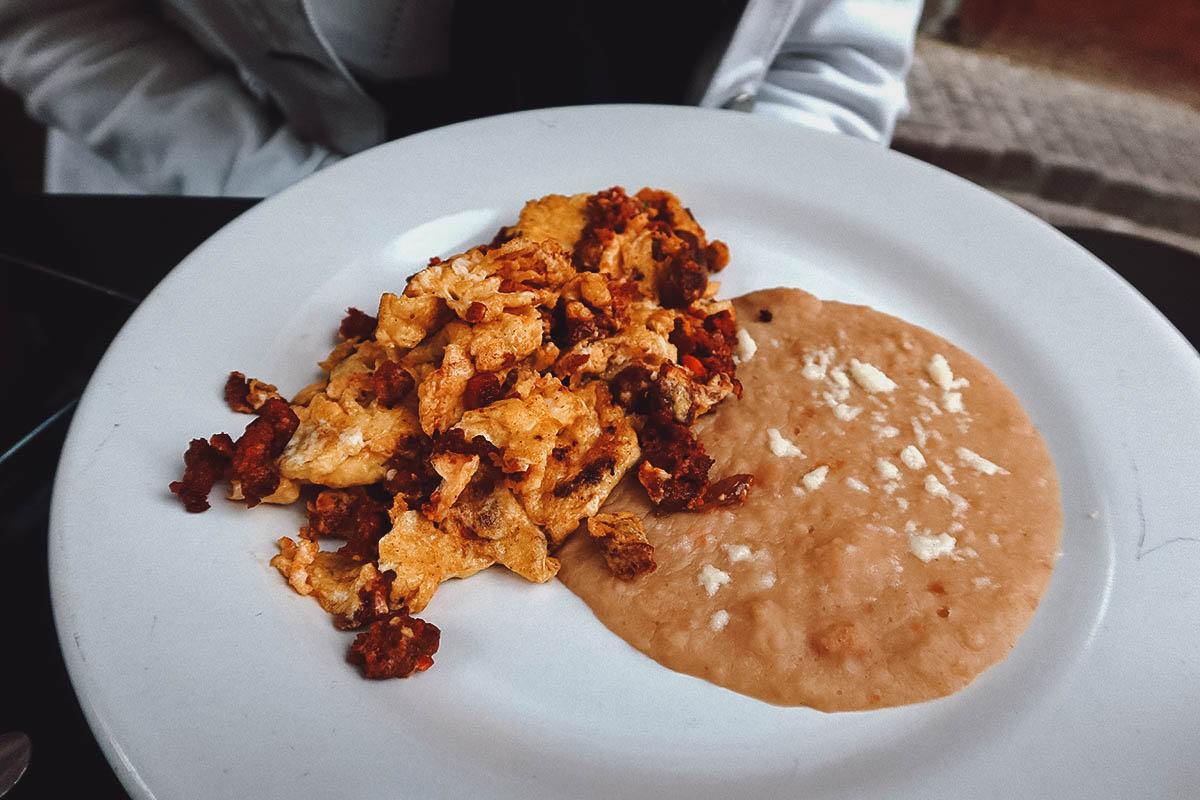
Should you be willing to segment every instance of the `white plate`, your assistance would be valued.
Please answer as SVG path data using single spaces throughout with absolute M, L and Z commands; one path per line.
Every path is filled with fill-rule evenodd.
M 554 109 L 469 122 L 401 140 L 354 157 L 257 206 L 199 247 L 141 304 L 99 367 L 77 412 L 59 469 L 52 514 L 51 563 L 55 614 L 68 667 L 89 721 L 125 786 L 137 797 L 728 796 L 1161 796 L 1190 793 L 1200 777 L 1195 713 L 1200 706 L 1200 554 L 1192 506 L 1200 485 L 1200 360 L 1177 332 L 1111 271 L 1044 224 L 966 182 L 881 148 L 732 112 L 629 106 Z M 982 358 L 1017 392 L 1050 445 L 1061 475 L 1065 512 L 1064 553 L 1041 609 L 1009 659 L 951 698 L 906 708 L 837 715 L 770 706 L 659 667 L 606 631 L 565 587 L 528 584 L 500 571 L 444 586 L 424 615 L 443 629 L 435 669 L 408 681 L 365 682 L 342 660 L 351 635 L 336 631 L 314 601 L 292 594 L 268 563 L 278 536 L 296 534 L 297 509 L 244 508 L 218 500 L 205 515 L 188 515 L 168 492 L 189 438 L 244 426 L 220 401 L 223 377 L 234 368 L 292 391 L 309 382 L 347 305 L 369 308 L 427 260 L 487 239 L 531 197 L 614 186 L 672 189 L 733 252 L 724 293 L 782 284 L 877 307 L 933 329 Z

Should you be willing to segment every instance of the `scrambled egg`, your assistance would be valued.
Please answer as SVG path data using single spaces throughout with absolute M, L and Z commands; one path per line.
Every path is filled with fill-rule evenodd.
M 275 458 L 280 485 L 265 502 L 293 502 L 311 487 L 350 491 L 335 502 L 309 504 L 310 519 L 299 541 L 283 538 L 273 564 L 299 594 L 313 595 L 343 628 L 361 626 L 396 612 L 416 613 L 428 604 L 441 583 L 499 564 L 531 581 L 547 582 L 559 571 L 554 549 L 584 521 L 619 577 L 631 578 L 655 568 L 651 550 L 635 517 L 596 513 L 619 480 L 644 459 L 638 436 L 646 424 L 686 426 L 733 392 L 740 392 L 729 356 L 731 306 L 712 300 L 718 286 L 707 278 L 729 259 L 723 243 L 706 241 L 704 230 L 672 194 L 646 189 L 631 197 L 616 188 L 590 195 L 551 196 L 527 203 L 514 226 L 502 229 L 493 242 L 443 260 L 435 257 L 400 292 L 382 294 L 375 319 L 353 309 L 341 329 L 343 339 L 321 365 L 326 377 L 298 392 L 289 405 L 299 425 Z M 232 407 L 250 413 L 276 393 L 275 387 L 236 374 L 226 393 Z M 641 463 L 658 484 L 672 480 L 669 463 Z M 318 535 L 354 540 L 336 552 L 319 548 Z M 354 532 L 337 532 L 352 519 Z

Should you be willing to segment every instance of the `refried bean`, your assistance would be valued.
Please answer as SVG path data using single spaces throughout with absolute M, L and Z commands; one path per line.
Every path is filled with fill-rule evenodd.
M 772 288 L 734 300 L 740 323 L 757 346 L 738 368 L 744 398 L 729 398 L 692 429 L 714 460 L 713 475 L 752 474 L 755 485 L 742 506 L 654 515 L 642 489 L 629 478 L 610 496 L 604 511 L 633 511 L 643 522 L 659 568 L 631 582 L 615 578 L 586 536 L 574 536 L 563 546 L 560 578 L 609 628 L 652 658 L 673 669 L 776 704 L 809 706 L 826 711 L 866 709 L 924 701 L 954 692 L 1007 655 L 1033 616 L 1057 558 L 1062 517 L 1057 477 L 1047 448 L 1012 392 L 980 362 L 928 331 L 863 306 L 825 302 L 798 290 Z

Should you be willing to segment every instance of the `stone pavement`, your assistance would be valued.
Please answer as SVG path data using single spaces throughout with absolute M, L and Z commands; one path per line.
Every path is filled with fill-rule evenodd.
M 910 113 L 898 124 L 892 147 L 967 178 L 1005 196 L 1055 224 L 1069 224 L 1130 232 L 1200 252 L 1200 112 L 1186 105 L 1147 94 L 1112 87 L 1013 62 L 1006 57 L 921 38 L 909 81 Z

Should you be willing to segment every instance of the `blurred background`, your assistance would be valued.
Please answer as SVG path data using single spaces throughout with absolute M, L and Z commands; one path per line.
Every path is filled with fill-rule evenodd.
M 892 146 L 989 187 L 1053 223 L 1138 234 L 1200 253 L 1200 3 L 1190 0 L 1090 0 L 1081 4 L 1059 0 L 927 0 L 909 86 L 911 111 L 898 127 Z
M 1006 196 L 1054 224 L 1132 233 L 1200 253 L 1200 3 L 1195 0 L 1091 0 L 1083 4 L 1056 0 L 927 0 L 909 86 L 911 110 L 898 126 L 892 147 L 961 175 Z M 0 90 L 0 190 L 31 194 L 41 190 L 44 131 L 24 116 L 18 99 Z

